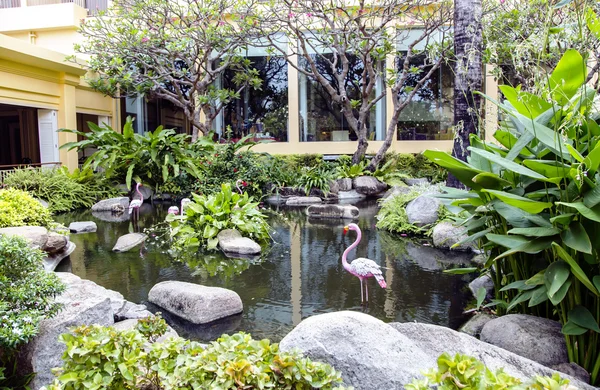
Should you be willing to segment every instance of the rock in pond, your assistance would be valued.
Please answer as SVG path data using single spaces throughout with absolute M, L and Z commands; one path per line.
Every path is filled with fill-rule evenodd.
M 494 283 L 489 275 L 485 274 L 478 277 L 470 282 L 468 286 L 474 297 L 477 297 L 477 293 L 480 288 L 484 288 L 486 291 L 486 297 L 491 300 L 494 296 Z
M 338 191 L 351 191 L 352 189 L 353 183 L 352 179 L 348 178 L 342 178 L 336 180 L 338 184 Z
M 123 222 L 127 221 L 131 218 L 127 211 L 124 210 L 119 212 L 105 211 L 92 211 L 92 216 L 100 220 L 113 223 L 116 222 Z
M 306 213 L 309 217 L 324 218 L 337 218 L 354 219 L 358 218 L 359 214 L 359 210 L 357 207 L 350 205 L 312 205 L 307 208 Z
M 92 206 L 92 211 L 110 211 L 112 212 L 120 210 L 126 210 L 129 206 L 130 201 L 128 197 L 119 197 L 115 198 L 111 198 L 100 201 Z
M 31 247 L 40 249 L 44 247 L 44 246 L 48 240 L 48 232 L 46 228 L 38 226 L 22 226 L 18 227 L 12 227 L 0 228 L 0 235 L 14 236 L 18 236 L 22 237 L 28 241 Z
M 426 178 L 407 178 L 405 179 L 402 180 L 409 186 L 422 185 L 424 185 L 429 184 L 429 180 Z
M 54 254 L 62 251 L 66 247 L 69 242 L 69 240 L 67 236 L 53 232 L 48 233 L 48 238 L 42 249 L 49 254 Z
M 216 287 L 209 287 L 191 283 L 172 281 L 164 281 L 153 286 L 149 293 L 148 300 L 152 303 L 194 324 L 203 324 L 243 312 L 243 307 L 241 299 L 237 293 L 227 289 Z
M 289 198 L 288 198 L 286 202 L 287 207 L 288 206 L 302 206 L 314 204 L 323 203 L 322 202 L 321 198 L 317 197 L 307 196 L 293 196 Z
M 339 193 L 340 189 L 340 188 L 339 184 L 337 180 L 330 180 L 329 183 L 329 193 L 336 195 Z
M 468 233 L 465 227 L 461 226 L 456 226 L 450 222 L 442 221 L 433 227 L 432 235 L 433 243 L 435 247 L 466 251 L 472 251 L 474 248 L 474 243 L 472 242 L 462 244 L 454 248 L 452 248 L 455 244 L 468 237 Z
M 441 204 L 439 199 L 426 195 L 421 195 L 407 204 L 406 209 L 407 216 L 409 223 L 421 227 L 433 224 L 438 220 L 438 210 Z
M 389 189 L 386 192 L 383 196 L 383 202 L 387 201 L 393 198 L 393 197 L 411 192 L 411 188 L 408 186 L 394 186 Z
M 361 200 L 366 198 L 366 195 L 358 193 L 356 190 L 351 190 L 347 191 L 339 191 L 338 196 L 339 201 L 356 201 Z
M 44 258 L 44 267 L 46 271 L 54 271 L 59 264 L 66 258 L 75 250 L 76 246 L 73 242 L 68 241 L 66 246 L 61 251 L 48 256 Z
M 83 221 L 79 222 L 74 222 L 70 223 L 69 228 L 70 232 L 73 233 L 83 233 L 96 232 L 97 228 L 97 226 L 95 222 L 91 221 Z
M 558 322 L 543 318 L 521 314 L 509 314 L 487 322 L 481 332 L 481 340 L 537 362 L 548 367 L 569 362 L 566 344 L 564 336 L 561 332 L 562 327 Z
M 231 229 L 227 229 L 218 233 L 217 237 L 219 242 L 219 246 L 225 253 L 234 254 L 251 255 L 261 253 L 261 248 L 259 244 L 249 238 L 242 236 L 237 230 Z
M 468 321 L 461 326 L 458 330 L 471 336 L 478 338 L 480 335 L 484 325 L 488 322 L 498 317 L 491 314 L 480 312 L 471 317 Z
M 437 358 L 444 352 L 452 354 L 461 353 L 476 357 L 493 370 L 504 368 L 506 372 L 523 380 L 528 380 L 537 375 L 551 375 L 554 371 L 537 363 L 500 348 L 482 342 L 468 335 L 440 326 L 416 323 L 395 323 L 387 324 L 369 315 L 357 312 L 342 311 L 312 316 L 304 320 L 281 341 L 280 347 L 283 352 L 298 348 L 312 359 L 329 363 L 341 372 L 346 385 L 352 386 L 357 390 L 390 389 L 401 389 L 414 379 L 423 379 L 422 371 L 436 367 Z M 592 387 L 577 381 L 575 385 L 581 388 L 592 389 Z
M 143 243 L 147 239 L 147 235 L 140 233 L 129 233 L 118 238 L 116 243 L 112 250 L 116 252 L 125 252 Z
M 376 178 L 372 176 L 361 176 L 353 179 L 353 186 L 355 190 L 359 193 L 369 196 L 376 195 L 386 190 L 387 188 L 387 184 L 380 181 Z

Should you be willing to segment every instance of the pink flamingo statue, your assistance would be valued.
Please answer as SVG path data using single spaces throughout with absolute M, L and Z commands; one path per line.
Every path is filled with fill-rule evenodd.
M 168 214 L 173 214 L 175 215 L 179 214 L 179 207 L 175 206 L 170 206 L 168 210 Z
M 137 216 L 138 218 L 139 216 L 139 209 L 143 203 L 144 198 L 142 193 L 138 190 L 142 185 L 141 183 L 137 183 L 136 187 L 136 191 L 139 195 L 141 199 L 132 199 L 129 205 L 129 214 L 131 215 L 133 211 L 135 211 L 134 218 Z
M 238 179 L 235 184 L 236 186 L 236 188 L 241 195 L 243 195 L 243 190 L 244 189 L 240 188 L 240 184 L 244 187 L 246 187 L 246 182 L 241 179 Z
M 183 198 L 181 201 L 180 211 L 180 215 L 183 217 L 185 217 L 185 211 L 184 213 L 185 206 L 191 202 L 191 199 L 187 198 Z
M 358 245 L 361 239 L 362 235 L 360 228 L 356 224 L 352 223 L 344 227 L 343 232 L 344 236 L 349 230 L 357 231 L 357 238 L 354 243 L 349 246 L 344 252 L 342 256 L 342 262 L 344 269 L 359 278 L 361 286 L 361 302 L 368 302 L 368 286 L 366 282 L 364 287 L 366 299 L 363 299 L 363 280 L 373 276 L 382 288 L 386 288 L 387 286 L 381 270 L 380 266 L 372 260 L 365 258 L 358 258 L 349 263 L 347 261 L 347 256 L 350 251 Z

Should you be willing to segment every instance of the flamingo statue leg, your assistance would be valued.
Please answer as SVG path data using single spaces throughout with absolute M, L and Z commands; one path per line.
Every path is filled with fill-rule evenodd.
M 361 303 L 364 302 L 363 293 L 363 279 L 359 277 L 360 283 L 361 299 Z
M 368 283 L 365 283 L 365 291 L 366 297 L 365 302 L 368 302 Z

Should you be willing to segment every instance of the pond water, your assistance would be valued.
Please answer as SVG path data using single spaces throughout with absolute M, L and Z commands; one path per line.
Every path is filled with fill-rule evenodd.
M 443 274 L 443 270 L 451 264 L 468 264 L 472 255 L 435 249 L 423 242 L 386 233 L 375 228 L 377 205 L 372 201 L 356 204 L 360 209 L 359 225 L 363 233 L 362 241 L 348 258 L 368 257 L 387 269 L 383 270 L 388 287 L 382 290 L 373 279 L 369 279 L 369 304 L 361 307 L 359 280 L 344 270 L 341 263 L 341 254 L 355 239 L 354 233 L 342 236 L 343 220 L 314 220 L 305 216 L 305 208 L 277 209 L 281 214 L 269 216 L 275 242 L 259 260 L 229 259 L 219 252 L 199 255 L 190 262 L 176 262 L 163 250 L 150 244 L 124 253 L 116 253 L 111 250 L 119 236 L 134 231 L 140 231 L 164 220 L 168 205 L 143 205 L 137 227 L 128 221 L 112 222 L 103 221 L 88 211 L 63 214 L 55 218 L 67 226 L 70 222 L 91 220 L 97 222 L 97 233 L 71 234 L 71 240 L 78 246 L 67 261 L 63 262 L 56 271 L 68 271 L 123 294 L 129 301 L 147 304 L 152 311 L 159 310 L 146 302 L 151 287 L 160 281 L 175 280 L 227 288 L 238 292 L 244 304 L 244 313 L 204 326 L 195 326 L 163 313 L 168 322 L 184 337 L 202 341 L 214 340 L 223 333 L 247 331 L 257 338 L 265 337 L 278 341 L 304 318 L 321 313 L 343 310 L 362 311 L 387 322 L 416 321 L 441 325 L 456 329 L 464 320 L 462 312 L 469 298 L 466 287 L 470 276 Z

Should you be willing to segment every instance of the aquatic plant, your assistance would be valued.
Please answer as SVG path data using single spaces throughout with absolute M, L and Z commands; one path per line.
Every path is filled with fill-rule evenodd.
M 23 226 L 27 225 L 48 227 L 53 222 L 50 211 L 43 206 L 27 192 L 16 189 L 6 188 L 8 189 L 0 189 L 0 228 L 15 226 Z

